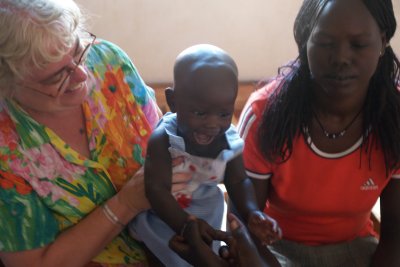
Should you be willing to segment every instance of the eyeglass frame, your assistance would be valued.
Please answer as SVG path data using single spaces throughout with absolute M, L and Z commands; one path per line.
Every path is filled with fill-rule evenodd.
M 45 93 L 41 90 L 37 89 L 33 87 L 24 85 L 23 87 L 28 88 L 42 94 L 49 96 L 57 97 L 60 93 L 64 86 L 66 82 L 71 76 L 81 65 L 86 59 L 89 50 L 93 45 L 97 37 L 94 33 L 87 32 L 90 36 L 92 39 L 86 46 L 82 52 L 77 62 L 74 62 L 75 66 L 71 69 L 69 70 L 67 74 L 63 79 L 57 90 L 57 94 L 55 96 L 50 94 Z M 40 81 L 39 84 L 43 84 Z
M 89 32 L 88 32 L 90 36 L 92 39 L 92 41 L 88 43 L 82 52 L 78 60 L 73 68 L 74 69 L 69 70 L 68 73 L 62 81 L 58 89 L 57 90 L 57 96 L 60 93 L 65 83 L 77 69 L 83 63 L 87 56 L 87 54 L 97 38 L 97 36 Z

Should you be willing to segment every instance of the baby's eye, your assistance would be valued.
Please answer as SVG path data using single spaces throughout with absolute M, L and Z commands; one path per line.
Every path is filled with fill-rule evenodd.
M 218 115 L 222 118 L 228 118 L 233 115 L 232 114 L 231 112 L 222 112 Z
M 368 46 L 368 44 L 362 43 L 354 43 L 351 45 L 355 48 L 359 49 L 364 48 Z
M 194 111 L 192 112 L 195 116 L 200 117 L 205 117 L 206 116 L 206 112 L 200 111 Z

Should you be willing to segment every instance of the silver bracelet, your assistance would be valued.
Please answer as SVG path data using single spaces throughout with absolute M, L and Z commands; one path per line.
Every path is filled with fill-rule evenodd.
M 107 204 L 108 203 L 104 203 L 102 206 L 102 210 L 105 215 L 109 221 L 116 225 L 121 226 L 123 228 L 125 227 L 125 223 L 124 225 L 119 219 L 112 211 Z

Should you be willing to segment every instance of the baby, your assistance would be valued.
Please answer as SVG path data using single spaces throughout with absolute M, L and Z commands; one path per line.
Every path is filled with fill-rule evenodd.
M 281 237 L 280 229 L 275 221 L 260 211 L 256 201 L 251 181 L 246 176 L 242 158 L 243 142 L 231 124 L 235 101 L 238 90 L 238 71 L 234 60 L 223 50 L 215 46 L 203 44 L 190 47 L 179 54 L 174 65 L 174 87 L 166 89 L 166 99 L 172 113 L 167 113 L 162 119 L 149 140 L 144 172 L 146 193 L 152 207 L 150 211 L 141 214 L 129 225 L 135 237 L 141 239 L 152 252 L 167 266 L 191 266 L 168 248 L 168 242 L 175 233 L 182 234 L 190 214 L 199 218 L 201 236 L 207 244 L 212 245 L 211 229 L 221 229 L 224 206 L 224 196 L 217 184 L 224 182 L 229 196 L 242 218 L 246 221 L 250 231 L 263 243 L 269 243 Z M 192 172 L 192 180 L 183 191 L 171 194 L 171 182 L 172 172 Z M 183 163 L 173 168 L 172 158 L 183 157 Z M 218 245 L 215 241 L 213 248 L 217 249 Z

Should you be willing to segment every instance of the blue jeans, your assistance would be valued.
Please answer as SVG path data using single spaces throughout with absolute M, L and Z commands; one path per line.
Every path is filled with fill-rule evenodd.
M 378 241 L 375 237 L 369 236 L 370 237 L 357 238 L 351 241 L 329 245 L 311 246 L 298 243 L 286 240 L 281 240 L 274 243 L 268 247 L 278 260 L 283 267 L 366 267 L 370 265 L 371 259 L 377 247 Z

